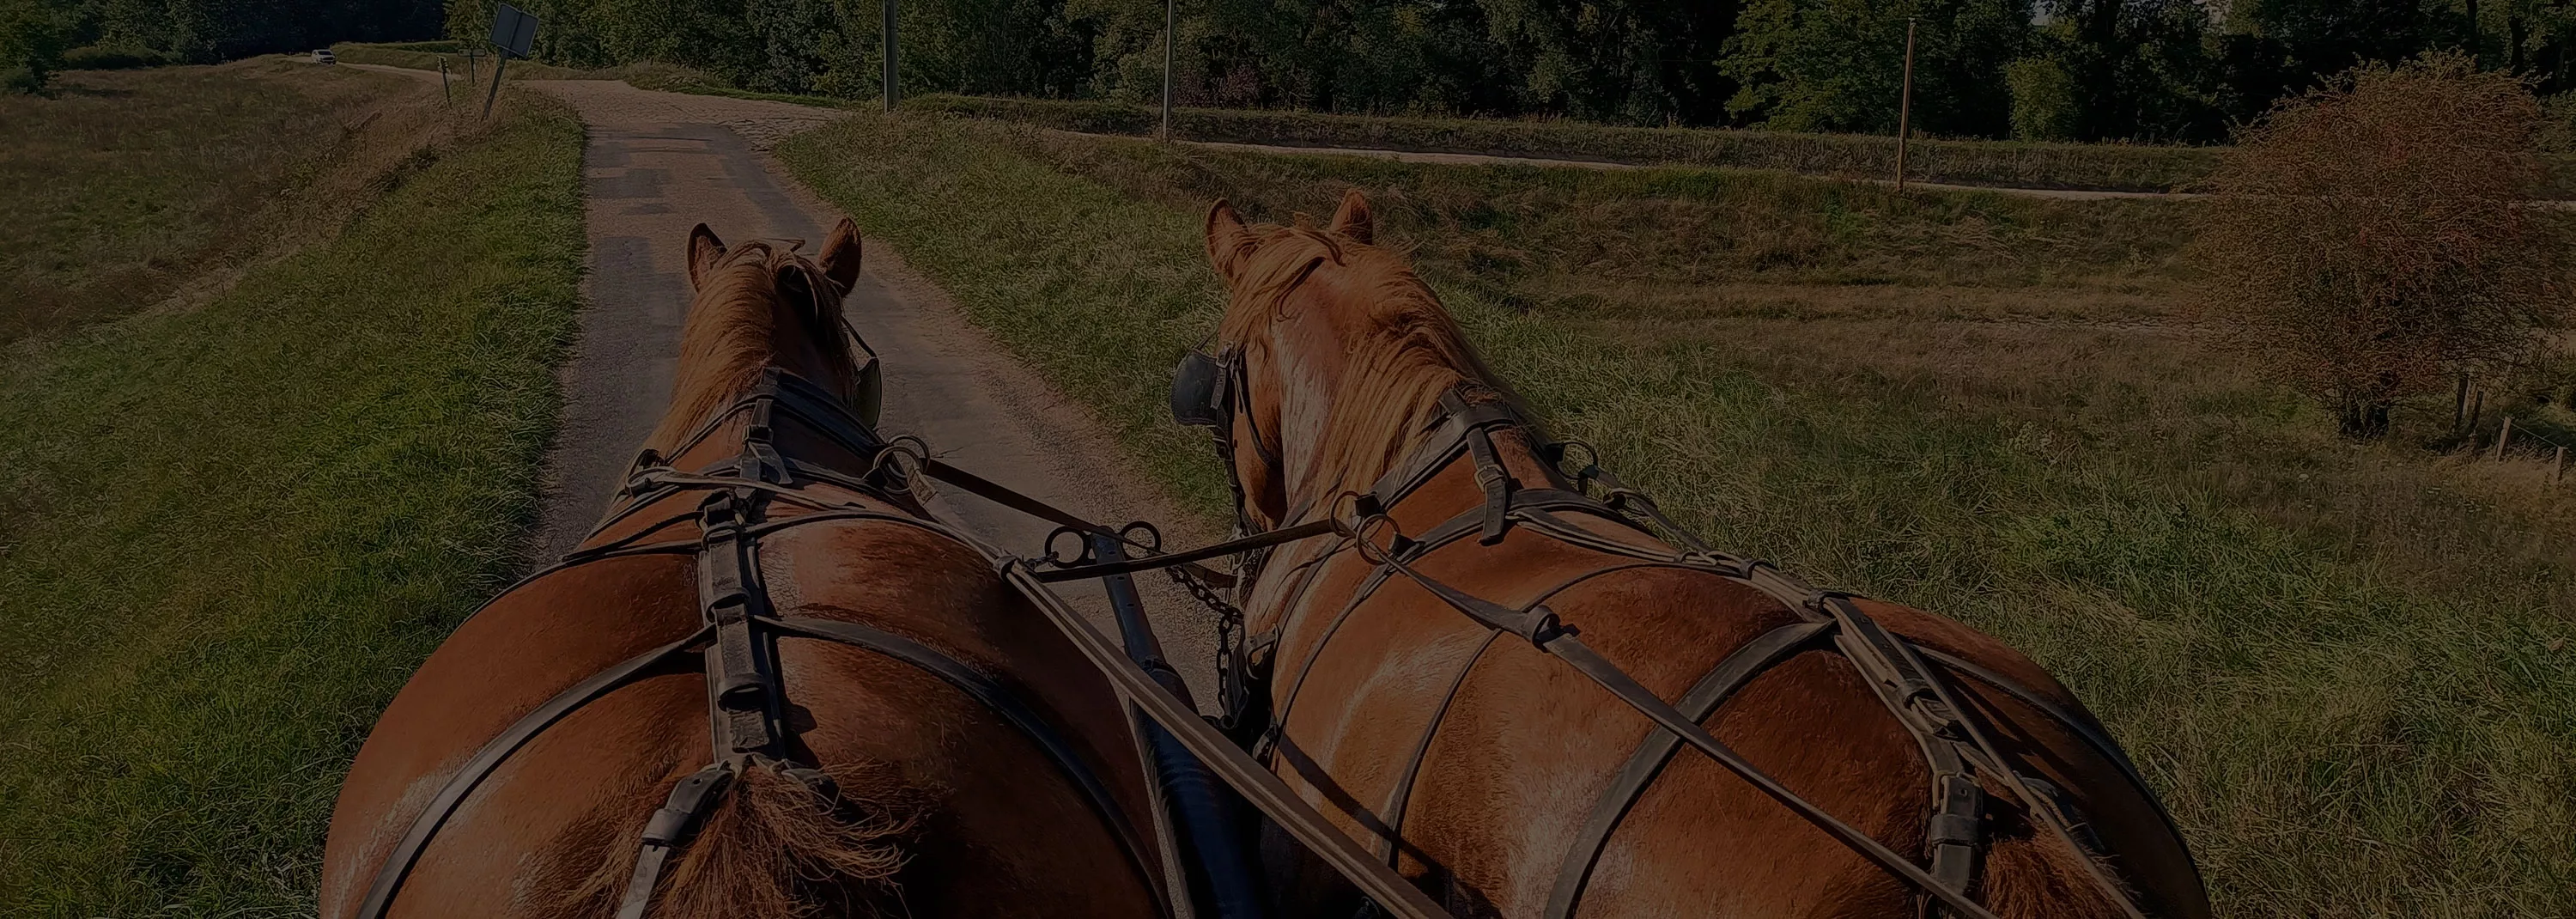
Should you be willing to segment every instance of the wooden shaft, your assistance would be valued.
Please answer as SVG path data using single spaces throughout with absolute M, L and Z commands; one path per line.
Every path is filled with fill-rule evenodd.
M 1916 20 L 1909 16 L 1908 31 L 1900 107 L 1900 121 L 1897 150 L 1896 187 L 1899 192 L 1904 191 L 1907 169 L 1907 150 L 1910 133 L 1910 101 L 1916 37 Z
M 1174 77 L 1173 70 L 1176 23 L 1176 0 L 1166 0 L 1166 23 L 1163 62 L 1161 111 L 1157 139 L 1167 141 L 1171 140 L 1174 97 Z
M 2493 449 L 2493 454 L 2492 458 L 2496 461 L 2503 461 L 2506 447 L 2512 434 L 2512 419 L 2510 415 L 2505 415 Z
M 2560 483 L 2563 479 L 2567 448 L 2561 446 L 2556 448 L 2552 466 L 2551 480 L 2553 485 Z

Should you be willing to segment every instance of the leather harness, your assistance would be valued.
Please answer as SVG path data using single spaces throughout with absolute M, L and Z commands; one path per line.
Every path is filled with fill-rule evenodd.
M 644 677 L 698 670 L 706 675 L 712 763 L 676 782 L 637 840 L 638 857 L 616 917 L 641 919 L 649 909 L 663 870 L 744 769 L 764 764 L 805 783 L 825 803 L 838 803 L 838 790 L 816 765 L 797 758 L 785 720 L 787 687 L 778 669 L 777 642 L 782 636 L 830 641 L 878 653 L 931 674 L 1000 717 L 1037 747 L 1108 827 L 1145 883 L 1152 888 L 1161 871 L 1107 786 L 1057 730 L 1002 681 L 923 643 L 854 621 L 780 615 L 771 603 L 758 566 L 761 538 L 790 528 L 869 521 L 918 527 L 993 554 L 964 534 L 936 521 L 808 495 L 804 489 L 821 484 L 884 498 L 911 490 L 927 454 L 916 444 L 883 441 L 838 398 L 796 375 L 770 368 L 749 393 L 707 421 L 673 453 L 682 454 L 737 414 L 750 414 L 743 454 L 708 469 L 683 474 L 649 450 L 638 457 L 614 505 L 590 536 L 644 509 L 683 494 L 706 493 L 694 510 L 656 522 L 618 540 L 576 551 L 502 592 L 501 597 L 563 570 L 603 559 L 650 554 L 694 555 L 702 622 L 689 635 L 631 658 L 554 695 L 486 743 L 447 781 L 383 862 L 356 916 L 380 919 L 432 838 L 474 790 L 515 751 L 572 712 Z M 875 464 L 867 476 L 856 478 L 779 454 L 774 423 L 790 420 Z M 700 532 L 695 539 L 644 540 L 668 528 L 694 521 Z M 772 519 L 769 510 L 783 504 L 802 512 Z
M 1228 716 L 1259 721 L 1253 754 L 1267 762 L 1306 678 L 1341 625 L 1387 580 L 1404 577 L 1491 630 L 1485 643 L 1457 670 L 1383 808 L 1376 854 L 1390 868 L 1395 864 L 1405 813 L 1429 746 L 1466 676 L 1506 632 L 1566 661 L 1656 723 L 1605 789 L 1562 858 L 1543 916 L 1571 918 L 1610 836 L 1681 746 L 1687 743 L 1918 891 L 1920 915 L 1992 918 L 1972 897 L 1982 867 L 1987 803 L 1982 776 L 2020 802 L 2031 821 L 2076 850 L 2102 893 L 2132 919 L 2145 914 L 2095 857 L 2102 847 L 2054 785 L 2014 768 L 1930 661 L 2002 693 L 2056 721 L 2116 766 L 2172 827 L 2172 821 L 2116 743 L 2028 688 L 1954 655 L 1922 647 L 1883 628 L 1842 592 L 1817 589 L 1767 563 L 1717 552 L 1664 515 L 1652 500 L 1600 467 L 1587 444 L 1561 443 L 1541 447 L 1542 458 L 1561 465 L 1574 445 L 1588 454 L 1571 490 L 1523 487 L 1501 464 L 1491 439 L 1496 428 L 1536 429 L 1501 402 L 1469 402 L 1455 389 L 1443 395 L 1428 439 L 1349 504 L 1355 522 L 1333 528 L 1342 538 L 1320 556 L 1300 563 L 1300 580 L 1284 593 L 1289 616 L 1247 645 L 1220 674 L 1228 700 L 1246 700 Z M 1929 770 L 1928 867 L 1919 866 L 1783 787 L 1699 727 L 1735 692 L 1779 662 L 1807 650 L 1830 650 L 1848 660 L 1922 751 Z M 1783 604 L 1798 617 L 1730 652 L 1675 702 L 1668 704 L 1587 647 L 1545 604 L 1550 597 L 1595 577 L 1646 567 L 1698 571 L 1751 587 Z M 1473 537 L 1494 545 L 1514 526 L 1614 558 L 1615 562 L 1552 587 L 1515 609 L 1471 596 L 1413 570 L 1425 556 Z M 1270 659 L 1326 559 L 1354 550 L 1375 566 L 1325 627 L 1272 714 L 1247 710 L 1269 699 Z M 1396 532 L 1386 512 L 1462 457 L 1472 462 L 1485 500 L 1416 537 Z M 1217 371 L 1222 380 L 1208 396 L 1175 388 L 1174 409 L 1215 403 L 1186 422 L 1221 421 L 1243 405 L 1240 358 L 1184 360 L 1181 382 L 1194 388 L 1192 363 Z M 1565 514 L 1583 514 L 1620 525 L 1656 541 L 1654 547 L 1604 536 L 1566 521 Z M 1685 548 L 1673 550 L 1654 537 L 1658 528 Z M 1312 523 L 1274 533 L 1313 535 Z M 1597 482 L 1605 497 L 1588 494 Z

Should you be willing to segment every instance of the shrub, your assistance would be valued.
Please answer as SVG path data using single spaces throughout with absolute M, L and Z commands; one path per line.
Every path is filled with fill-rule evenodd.
M 2206 185 L 2215 194 L 2196 251 L 2211 270 L 2203 307 L 2242 320 L 2249 334 L 2242 340 L 2278 378 L 2331 407 L 2345 436 L 2365 440 L 2386 434 L 2393 404 L 2407 396 L 2439 388 L 2461 373 L 2503 369 L 2534 355 L 2568 312 L 2565 242 L 2556 219 L 2528 203 L 2542 182 L 2540 105 L 2516 76 L 2478 70 L 2468 55 L 2441 52 L 2398 66 L 2367 64 L 2284 102 L 2246 130 Z
M 2037 141 L 2065 141 L 2075 138 L 2082 112 L 2074 79 L 2060 63 L 2047 57 L 2027 57 L 2015 61 L 2005 67 L 2005 77 L 2012 96 L 2011 121 L 2014 139 Z
M 39 92 L 49 84 L 53 73 L 61 68 L 65 31 L 63 22 L 43 0 L 0 0 L 0 91 Z
M 61 61 L 61 70 L 102 70 L 153 67 L 176 63 L 171 57 L 161 52 L 148 49 L 127 47 L 85 46 L 64 52 Z

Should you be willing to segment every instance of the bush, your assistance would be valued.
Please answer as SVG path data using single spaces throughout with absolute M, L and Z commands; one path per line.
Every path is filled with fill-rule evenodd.
M 87 46 L 64 51 L 60 67 L 65 70 L 103 70 L 154 67 L 177 63 L 174 59 L 164 53 L 148 49 L 127 47 Z
M 2065 141 L 2075 138 L 2082 112 L 2074 79 L 2060 63 L 2047 57 L 2030 57 L 2016 60 L 2005 68 L 2005 76 L 2012 98 L 2011 119 L 2014 139 L 2034 141 Z
M 53 73 L 61 68 L 66 29 L 61 19 L 41 0 L 0 0 L 0 91 L 39 92 L 49 84 Z
M 2207 186 L 2215 194 L 2197 250 L 2211 270 L 2203 307 L 2241 319 L 2250 333 L 2243 341 L 2278 378 L 2330 406 L 2345 437 L 2371 440 L 2387 433 L 2396 401 L 2445 386 L 2462 373 L 2503 371 L 2534 356 L 2569 312 L 2564 236 L 2555 217 L 2527 205 L 2545 175 L 2539 152 L 2543 111 L 2524 83 L 2509 74 L 2480 71 L 2466 54 L 2441 52 L 2398 66 L 2367 64 L 2280 105 L 2247 130 Z

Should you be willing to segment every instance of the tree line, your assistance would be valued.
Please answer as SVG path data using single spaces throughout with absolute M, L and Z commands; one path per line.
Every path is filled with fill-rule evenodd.
M 1907 25 L 1917 28 L 1915 124 L 1933 135 L 2049 140 L 2215 142 L 2280 99 L 2363 62 L 2398 62 L 2428 51 L 2461 51 L 2486 69 L 2526 76 L 2544 96 L 2576 88 L 2576 4 L 2563 0 L 1180 0 L 1175 49 L 1176 92 L 1183 104 L 1427 115 L 1558 116 L 1629 125 L 1728 126 L 1881 133 L 1894 130 Z M 587 68 L 648 60 L 688 65 L 749 90 L 861 96 L 879 92 L 881 0 L 524 0 L 546 23 L 535 54 L 548 63 Z M 1149 101 L 1160 93 L 1165 8 L 1160 0 L 898 0 L 903 90 Z M 50 21 L 56 46 L 113 45 L 195 62 L 344 41 L 480 36 L 489 20 L 490 0 L 359 0 L 0 0 L 0 51 L 14 55 L 12 21 Z
M 2546 0 L 1180 0 L 1174 66 L 1179 101 L 1193 105 L 1435 115 L 1560 116 L 1619 124 L 1762 127 L 1843 132 L 1893 132 L 1908 20 L 1917 28 L 1915 123 L 1934 135 L 2049 140 L 2215 142 L 2280 99 L 2363 62 L 2398 62 L 2431 50 L 2468 53 L 2484 68 L 2526 76 L 2544 95 L 2576 88 L 2576 3 Z M 538 55 L 554 64 L 597 66 L 651 59 L 697 67 L 750 90 L 855 95 L 880 91 L 880 0 L 528 0 L 547 24 Z M 1149 101 L 1160 94 L 1165 7 L 1159 0 L 898 0 L 902 89 Z M 490 13 L 487 0 L 450 0 L 448 26 L 459 37 L 477 36 Z

